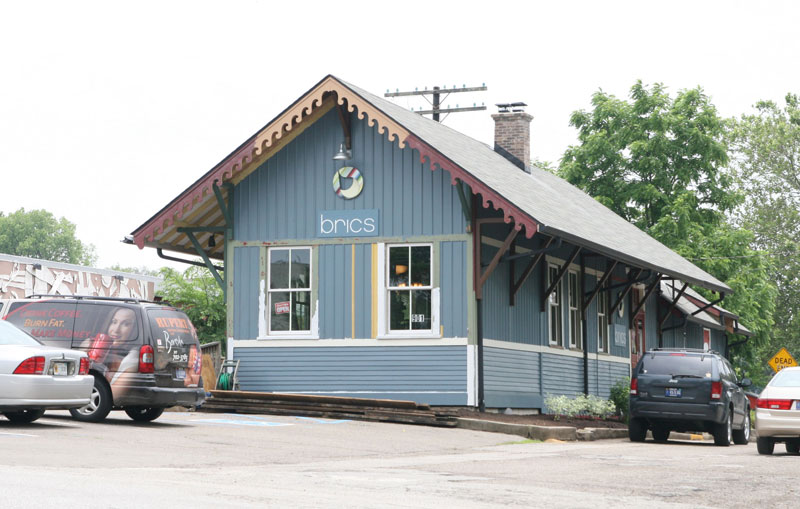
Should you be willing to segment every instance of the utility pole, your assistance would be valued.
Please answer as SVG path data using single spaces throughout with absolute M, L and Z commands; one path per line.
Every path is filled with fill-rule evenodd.
M 483 84 L 479 87 L 467 87 L 463 84 L 461 88 L 451 87 L 453 88 L 434 86 L 432 90 L 428 90 L 427 87 L 422 91 L 417 90 L 413 91 L 399 92 L 401 91 L 391 92 L 387 91 L 383 96 L 388 97 L 413 96 L 421 96 L 427 100 L 431 105 L 431 109 L 415 111 L 421 115 L 431 114 L 433 120 L 440 122 L 445 120 L 439 116 L 444 113 L 445 117 L 451 113 L 473 111 L 486 110 L 486 106 L 482 104 L 479 106 L 475 103 L 470 107 L 461 107 L 457 104 L 455 108 L 441 108 L 441 104 L 450 94 L 455 93 L 486 91 L 487 87 Z M 428 96 L 432 96 L 432 100 L 428 99 Z

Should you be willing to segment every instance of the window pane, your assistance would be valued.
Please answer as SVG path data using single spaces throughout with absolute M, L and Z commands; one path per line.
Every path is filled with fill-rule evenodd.
M 292 316 L 292 324 L 291 329 L 294 331 L 310 331 L 310 311 L 311 293 L 307 291 L 302 291 L 300 292 L 292 292 L 291 298 Z
M 409 291 L 390 291 L 390 330 L 409 330 L 410 314 Z
M 389 270 L 391 287 L 407 287 L 409 284 L 409 247 L 405 246 L 400 247 L 390 247 L 390 265 Z
M 290 250 L 286 249 L 282 249 L 278 250 L 270 250 L 270 289 L 284 289 L 289 288 L 289 258 Z
M 291 252 L 291 288 L 310 288 L 310 249 L 293 249 Z
M 558 327 L 559 323 L 559 319 L 557 311 L 559 309 L 555 306 L 550 306 L 550 341 L 553 343 L 558 343 L 559 341 Z
M 569 273 L 569 306 L 575 308 L 577 307 L 578 288 L 577 279 L 577 273 Z
M 580 331 L 580 318 L 577 310 L 570 310 L 570 322 L 571 344 L 575 346 L 579 346 L 581 342 Z
M 270 292 L 270 313 L 271 317 L 270 326 L 271 331 L 290 331 L 290 325 L 291 305 L 290 296 L 290 292 Z
M 431 290 L 418 290 L 410 292 L 412 301 L 411 316 L 411 328 L 419 330 L 431 330 Z
M 430 286 L 431 282 L 430 279 L 431 269 L 430 265 L 431 257 L 431 250 L 430 246 L 415 246 L 411 248 L 411 286 Z

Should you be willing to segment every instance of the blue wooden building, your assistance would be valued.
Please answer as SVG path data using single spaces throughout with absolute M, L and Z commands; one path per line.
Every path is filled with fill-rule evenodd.
M 245 390 L 411 400 L 428 404 L 542 409 L 547 394 L 608 394 L 611 385 L 628 376 L 642 349 L 662 346 L 702 347 L 705 328 L 711 348 L 724 351 L 730 335 L 744 333 L 735 316 L 702 299 L 688 284 L 725 295 L 730 288 L 631 225 L 575 187 L 550 173 L 529 166 L 529 115 L 517 111 L 496 113 L 496 147 L 491 147 L 332 76 L 327 76 L 131 234 L 137 246 L 201 256 L 226 291 L 228 356 L 240 360 L 240 385 Z

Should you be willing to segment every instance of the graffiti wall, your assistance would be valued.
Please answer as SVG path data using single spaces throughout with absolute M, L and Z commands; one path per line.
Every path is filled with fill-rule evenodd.
M 34 294 L 57 295 L 76 295 L 118 297 L 128 297 L 152 301 L 155 293 L 155 283 L 151 280 L 138 279 L 133 274 L 116 276 L 110 273 L 106 274 L 88 268 L 75 266 L 75 269 L 56 267 L 48 267 L 45 262 L 36 264 L 0 259 L 0 299 L 15 298 L 23 298 Z

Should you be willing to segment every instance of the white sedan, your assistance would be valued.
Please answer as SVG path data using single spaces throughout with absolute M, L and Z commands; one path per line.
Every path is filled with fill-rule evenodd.
M 32 337 L 5 320 L 0 320 L 0 413 L 13 422 L 32 422 L 42 416 L 46 409 L 66 409 L 82 407 L 89 403 L 94 377 L 88 374 L 90 362 L 86 353 L 77 351 L 45 346 Z
M 794 454 L 800 453 L 800 367 L 783 368 L 776 374 L 761 393 L 757 401 L 755 427 L 758 436 L 757 443 L 757 449 L 760 454 L 772 454 L 776 442 L 784 442 L 787 453 Z

